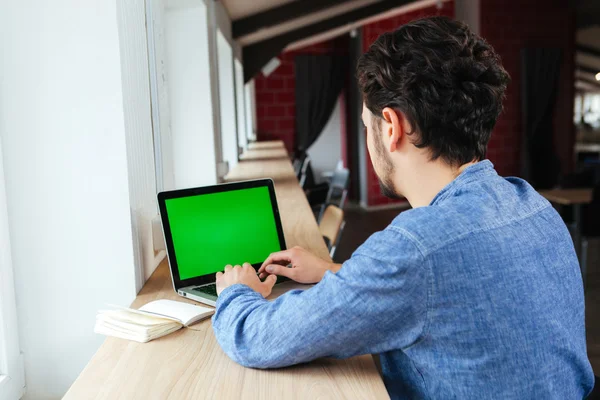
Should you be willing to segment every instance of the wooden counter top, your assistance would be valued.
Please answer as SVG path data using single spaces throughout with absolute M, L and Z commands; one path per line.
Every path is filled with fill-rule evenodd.
M 108 337 L 67 393 L 64 399 L 288 399 L 388 399 L 389 397 L 371 356 L 365 355 L 345 360 L 321 359 L 307 364 L 275 370 L 261 370 L 245 368 L 232 361 L 223 353 L 213 333 L 210 319 L 145 344 Z M 303 191 L 299 186 L 290 162 L 287 158 L 262 161 L 242 161 L 228 174 L 227 181 L 255 179 L 266 177 L 273 177 L 287 246 L 299 245 L 328 260 L 329 255 Z M 164 298 L 192 302 L 176 295 L 173 289 L 166 259 L 161 264 L 146 283 L 131 306 L 137 308 L 150 301 Z M 273 297 L 281 293 L 284 285 L 278 285 Z
M 540 191 L 539 192 L 541 195 L 551 202 L 557 203 L 563 205 L 586 204 L 591 203 L 592 199 L 592 188 L 579 188 L 577 189 L 555 189 Z
M 248 144 L 248 149 L 250 150 L 263 149 L 280 148 L 284 148 L 284 142 L 281 140 L 274 140 L 272 141 L 268 141 L 252 142 Z

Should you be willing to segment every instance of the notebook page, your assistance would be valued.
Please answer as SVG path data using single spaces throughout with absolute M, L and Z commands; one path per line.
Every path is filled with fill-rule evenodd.
M 201 319 L 208 317 L 214 313 L 214 309 L 177 301 L 163 299 L 149 302 L 138 310 L 140 311 L 164 317 L 169 317 L 177 320 L 185 326 L 187 326 Z

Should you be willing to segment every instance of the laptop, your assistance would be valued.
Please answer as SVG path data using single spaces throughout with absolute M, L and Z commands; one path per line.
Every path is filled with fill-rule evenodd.
M 171 275 L 174 288 L 178 295 L 215 307 L 217 298 L 215 279 L 216 272 L 223 271 L 226 265 L 241 265 L 247 261 L 257 270 L 271 253 L 286 249 L 273 183 L 271 179 L 256 180 L 179 190 L 159 192 L 158 200 Z

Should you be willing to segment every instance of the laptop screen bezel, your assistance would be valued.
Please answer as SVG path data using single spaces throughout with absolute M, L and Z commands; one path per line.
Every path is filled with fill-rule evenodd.
M 255 180 L 227 183 L 209 186 L 177 190 L 160 192 L 157 196 L 169 264 L 174 287 L 176 291 L 181 288 L 192 286 L 198 286 L 215 282 L 215 273 L 211 273 L 206 275 L 181 280 L 180 278 L 178 267 L 166 205 L 166 200 L 192 196 L 212 194 L 216 193 L 262 187 L 267 187 L 269 192 L 271 206 L 275 222 L 279 242 L 280 250 L 285 250 L 286 246 L 273 182 L 272 179 Z M 261 263 L 253 264 L 253 266 L 256 270 L 260 267 Z M 234 238 L 231 240 L 240 240 Z

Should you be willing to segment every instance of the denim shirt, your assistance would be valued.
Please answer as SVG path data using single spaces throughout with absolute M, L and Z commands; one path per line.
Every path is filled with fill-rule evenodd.
M 491 162 L 485 160 L 467 168 L 435 197 L 430 205 L 403 212 L 384 230 L 373 234 L 336 273 L 327 272 L 321 282 L 307 290 L 293 290 L 270 302 L 245 285 L 238 284 L 225 289 L 219 297 L 212 321 L 216 338 L 229 357 L 246 367 L 277 368 L 325 357 L 345 358 L 368 353 L 379 353 L 385 386 L 392 398 L 471 399 L 582 399 L 593 388 L 594 376 L 586 352 L 583 286 L 578 262 L 570 236 L 562 220 L 548 202 L 522 179 L 498 177 Z

